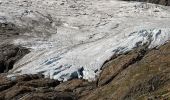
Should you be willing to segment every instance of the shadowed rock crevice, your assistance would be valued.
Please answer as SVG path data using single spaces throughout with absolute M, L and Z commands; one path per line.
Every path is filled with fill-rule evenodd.
M 14 64 L 25 55 L 29 53 L 30 51 L 26 48 L 19 46 L 12 45 L 10 42 L 13 41 L 14 37 L 15 38 L 21 37 L 19 36 L 25 31 L 27 30 L 25 30 L 20 28 L 14 24 L 10 22 L 6 22 L 5 20 L 6 20 L 4 17 L 4 22 L 1 22 L 0 25 L 0 73 L 8 72 L 8 71 L 12 69 Z
M 29 50 L 23 47 L 11 45 L 9 44 L 4 44 L 6 45 L 1 45 L 0 48 L 0 73 L 8 72 L 9 70 L 13 68 L 13 66 L 15 63 L 16 62 L 20 59 L 25 55 L 30 52 L 29 51 Z

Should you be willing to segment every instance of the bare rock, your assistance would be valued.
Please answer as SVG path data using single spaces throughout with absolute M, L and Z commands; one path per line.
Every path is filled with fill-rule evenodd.
M 59 81 L 50 79 L 44 78 L 44 76 L 40 74 L 30 75 L 24 75 L 9 77 L 6 76 L 6 74 L 1 74 L 0 77 L 0 100 L 16 100 L 20 99 L 29 100 L 49 100 L 76 100 L 76 96 L 73 93 L 69 92 L 63 92 L 55 91 L 54 87 L 55 87 L 61 83 Z
M 77 100 L 76 96 L 74 94 L 67 92 L 60 92 L 55 91 L 51 92 L 43 93 L 37 93 L 27 94 L 21 98 L 24 100 Z
M 73 79 L 73 80 L 62 83 L 56 87 L 55 86 L 55 90 L 60 91 L 72 91 L 78 87 L 82 86 L 83 85 L 88 83 L 84 81 L 79 79 Z
M 16 85 L 22 86 L 33 87 L 37 88 L 38 87 L 54 87 L 60 84 L 60 82 L 56 80 L 44 78 L 40 78 L 42 79 L 37 79 L 31 80 L 27 82 L 22 81 L 24 82 L 20 82 Z
M 170 42 L 159 48 L 156 48 L 152 50 L 150 50 L 139 60 L 129 65 L 128 65 L 126 69 L 120 71 L 115 77 L 110 80 L 108 84 L 101 84 L 104 85 L 99 87 L 89 94 L 81 98 L 83 100 L 169 100 L 170 98 L 170 90 L 169 86 L 170 82 L 170 52 L 169 54 L 170 48 Z M 134 58 L 128 55 L 126 56 L 121 56 L 124 57 L 119 60 L 115 66 L 115 63 L 109 63 L 111 64 L 108 66 L 113 66 L 114 69 L 120 69 L 118 65 L 121 65 L 122 61 L 132 61 L 128 59 Z M 107 68 L 102 73 L 107 73 L 108 71 L 110 75 L 115 75 L 111 73 L 113 71 L 113 73 L 115 73 L 116 72 L 111 69 L 112 68 L 113 67 L 110 67 L 110 73 L 108 70 Z M 102 75 L 103 78 L 99 78 L 99 82 L 101 85 L 100 81 L 105 83 L 104 78 L 105 77 L 109 77 L 109 75 Z M 116 61 L 114 58 L 112 62 Z
M 0 45 L 0 73 L 7 72 L 11 69 L 13 68 L 14 63 L 18 61 L 20 59 L 25 55 L 30 52 L 29 51 L 29 50 L 23 47 L 16 46 L 8 44 L 2 44 L 4 45 Z
M 57 91 L 68 92 L 72 92 L 78 96 L 80 98 L 82 96 L 88 95 L 87 94 L 91 91 L 96 88 L 96 83 L 90 83 L 86 81 L 79 79 L 75 79 L 62 83 L 55 87 L 56 92 Z
M 137 59 L 138 55 L 139 54 L 136 53 L 132 54 L 122 55 L 115 59 L 111 61 L 106 64 L 105 64 L 104 68 L 101 73 L 98 81 L 98 86 L 102 86 L 109 83 L 115 76 L 116 78 L 116 74 L 117 75 L 129 65 L 132 63 L 133 63 L 133 61 Z
M 159 4 L 167 6 L 170 6 L 170 0 L 124 0 L 127 1 L 134 1 L 147 2 L 152 3 Z

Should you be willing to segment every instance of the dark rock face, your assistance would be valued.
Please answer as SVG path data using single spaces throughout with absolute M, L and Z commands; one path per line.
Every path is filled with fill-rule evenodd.
M 0 73 L 7 72 L 11 69 L 13 68 L 14 63 L 20 59 L 25 55 L 30 52 L 29 51 L 29 50 L 25 48 L 17 46 L 5 44 L 6 45 L 2 44 L 4 45 L 0 45 Z
M 152 3 L 159 4 L 167 6 L 170 6 L 170 0 L 123 0 L 126 1 L 133 1 L 146 2 Z
M 0 23 L 0 73 L 7 72 L 11 69 L 12 69 L 15 62 L 16 62 L 29 52 L 29 50 L 23 47 L 17 46 L 10 44 L 10 41 L 12 41 L 12 38 L 19 37 L 19 36 L 22 32 L 23 30 L 19 28 L 14 24 L 9 22 L 3 22 L 5 23 Z

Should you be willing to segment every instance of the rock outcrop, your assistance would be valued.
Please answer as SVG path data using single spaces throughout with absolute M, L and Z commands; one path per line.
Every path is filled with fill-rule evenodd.
M 54 90 L 65 92 L 72 92 L 77 95 L 77 96 L 79 99 L 89 94 L 90 92 L 88 91 L 91 91 L 95 89 L 96 87 L 96 83 L 94 82 L 90 82 L 90 83 L 86 81 L 78 79 L 75 79 L 70 81 L 62 83 L 54 88 L 56 89 Z
M 81 99 L 84 100 L 114 100 L 169 100 L 170 98 L 170 52 L 169 54 L 170 47 L 170 43 L 168 43 L 158 48 L 154 48 L 156 49 L 144 51 L 144 53 L 134 51 L 126 54 L 127 55 L 122 55 L 113 60 L 108 63 L 107 67 L 104 68 L 99 78 L 98 85 L 99 87 L 84 98 Z M 142 56 L 138 57 L 141 59 L 135 59 L 140 55 Z
M 7 72 L 11 69 L 12 69 L 14 64 L 25 55 L 29 53 L 30 52 L 29 49 L 19 46 L 14 45 L 9 42 L 12 41 L 13 37 L 14 38 L 20 37 L 19 36 L 22 32 L 20 31 L 22 30 L 17 27 L 17 26 L 12 23 L 11 23 L 3 22 L 5 23 L 0 23 L 0 73 Z
M 43 75 L 25 75 L 13 77 L 8 78 L 3 75 L 1 75 L 0 80 L 0 100 L 76 100 L 76 96 L 72 93 L 68 92 L 61 92 L 54 89 L 54 87 L 58 85 L 60 82 L 58 81 L 45 78 L 44 77 Z
M 127 1 L 134 1 L 147 2 L 152 3 L 159 4 L 167 6 L 170 6 L 170 0 L 124 0 Z
M 11 69 L 13 68 L 14 63 L 18 61 L 20 59 L 25 55 L 30 52 L 29 51 L 29 50 L 25 48 L 19 46 L 15 46 L 10 44 L 2 44 L 4 45 L 0 45 L 0 73 L 7 72 Z

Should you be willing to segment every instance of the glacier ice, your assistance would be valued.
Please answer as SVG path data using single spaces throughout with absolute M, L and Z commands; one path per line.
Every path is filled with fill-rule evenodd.
M 28 4 L 22 0 L 16 0 L 6 4 L 6 2 L 11 0 L 2 1 L 0 8 L 0 17 L 5 16 L 7 21 L 14 23 L 20 27 L 24 29 L 25 28 L 30 30 L 25 32 L 22 37 L 19 37 L 10 42 L 13 44 L 20 45 L 31 49 L 31 52 L 25 56 L 15 64 L 13 69 L 8 73 L 11 75 L 30 74 L 41 73 L 50 78 L 56 79 L 61 81 L 65 81 L 69 80 L 73 78 L 82 78 L 91 81 L 95 80 L 98 76 L 101 71 L 101 67 L 105 61 L 110 59 L 113 55 L 117 54 L 121 54 L 143 45 L 147 45 L 149 49 L 150 48 L 158 47 L 163 44 L 167 42 L 170 38 L 170 7 L 166 7 L 158 5 L 151 4 L 147 4 L 136 2 L 128 2 L 113 0 L 80 0 L 76 2 L 66 2 L 66 0 L 64 5 L 60 5 L 61 0 L 42 0 L 29 0 Z M 72 9 L 72 4 L 74 6 Z

